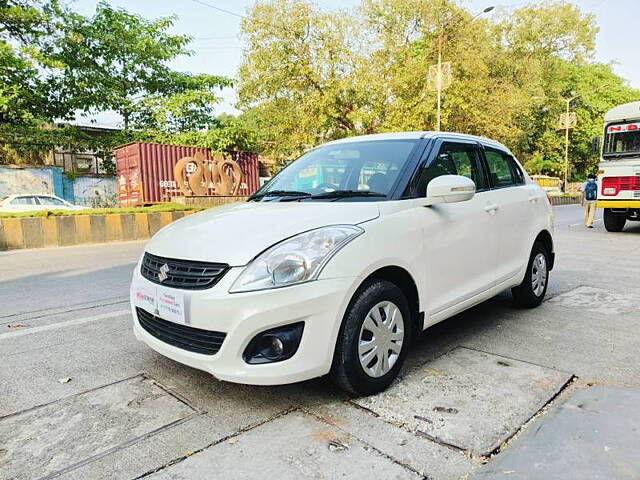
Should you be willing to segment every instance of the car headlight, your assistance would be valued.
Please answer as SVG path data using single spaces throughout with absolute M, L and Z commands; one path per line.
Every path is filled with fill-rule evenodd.
M 229 293 L 235 293 L 269 289 L 302 283 L 317 279 L 322 269 L 329 259 L 344 246 L 364 232 L 361 227 L 349 225 L 337 225 L 324 227 L 299 234 L 274 245 L 263 252 L 250 262 L 231 287 Z

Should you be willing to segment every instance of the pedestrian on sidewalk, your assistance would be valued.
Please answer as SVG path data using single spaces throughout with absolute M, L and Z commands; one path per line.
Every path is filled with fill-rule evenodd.
M 582 195 L 581 205 L 585 208 L 584 222 L 586 227 L 593 228 L 594 219 L 596 210 L 597 192 L 598 189 L 595 175 L 589 174 L 586 181 L 580 188 Z

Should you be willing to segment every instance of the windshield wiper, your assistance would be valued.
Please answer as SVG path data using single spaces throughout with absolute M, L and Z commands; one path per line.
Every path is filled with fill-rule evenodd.
M 387 195 L 383 193 L 370 191 L 348 190 L 334 190 L 334 191 L 311 195 L 309 198 L 313 199 L 336 198 L 363 197 L 387 197 Z
M 307 192 L 298 191 L 292 190 L 273 190 L 260 194 L 251 196 L 248 200 L 253 200 L 271 196 L 286 196 L 307 197 L 312 195 Z

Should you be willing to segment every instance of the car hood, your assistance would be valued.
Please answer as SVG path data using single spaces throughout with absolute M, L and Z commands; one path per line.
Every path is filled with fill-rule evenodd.
M 379 217 L 379 209 L 376 202 L 247 202 L 232 204 L 211 209 L 182 219 L 170 224 L 161 230 L 149 241 L 146 250 L 155 255 L 171 258 L 226 263 L 232 266 L 241 266 L 246 264 L 261 252 L 276 243 L 299 233 L 328 225 L 347 224 L 357 224 Z

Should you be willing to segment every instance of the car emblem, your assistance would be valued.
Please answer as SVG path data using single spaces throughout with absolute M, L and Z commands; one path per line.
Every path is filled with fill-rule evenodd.
M 167 264 L 163 264 L 159 269 L 157 276 L 160 282 L 164 282 L 168 277 L 169 270 L 169 266 Z

